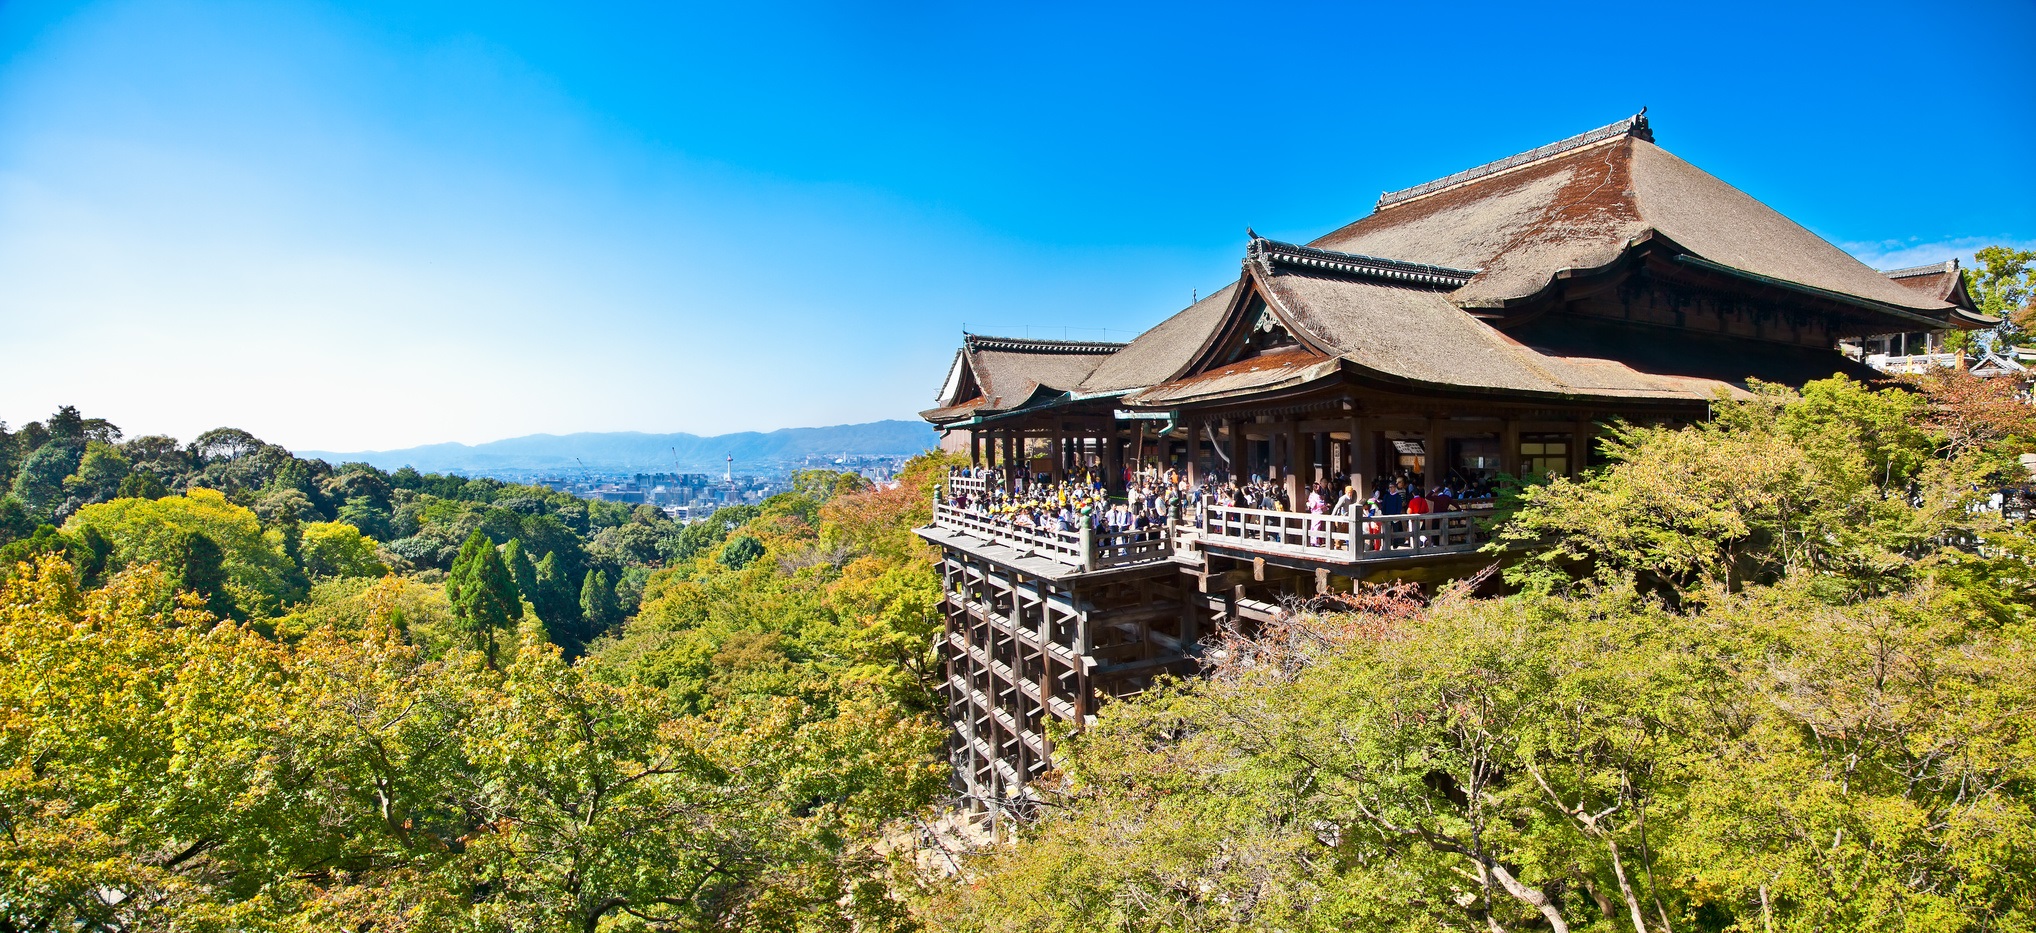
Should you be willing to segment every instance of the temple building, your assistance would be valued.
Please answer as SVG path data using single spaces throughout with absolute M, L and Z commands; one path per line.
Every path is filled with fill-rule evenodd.
M 1883 334 L 1842 341 L 1839 346 L 1845 354 L 1881 372 L 1892 374 L 1919 374 L 1934 369 L 1962 369 L 1968 366 L 1968 354 L 1946 341 L 1953 328 Z M 1953 305 L 1961 319 L 1978 320 L 1982 317 L 1967 288 L 1965 275 L 1956 258 L 1942 263 L 1885 271 L 1883 275 L 1905 288 Z
M 950 750 L 960 790 L 983 808 L 1025 807 L 1027 782 L 1053 766 L 1046 722 L 1084 723 L 1101 702 L 1145 689 L 1159 673 L 1194 671 L 1212 633 L 1270 622 L 1288 600 L 1349 591 L 1360 580 L 1452 580 L 1487 567 L 1489 488 L 1502 475 L 1572 474 L 1591 466 L 1597 432 L 1609 421 L 1682 424 L 1705 419 L 1714 399 L 1745 392 L 1749 379 L 1796 384 L 1838 373 L 1880 376 L 1840 345 L 1988 326 L 1958 283 L 1874 270 L 1758 201 L 1656 146 L 1645 113 L 1538 149 L 1381 196 L 1370 215 L 1303 245 L 1246 235 L 1237 279 L 1124 344 L 965 336 L 926 419 L 972 459 L 920 534 L 942 550 Z M 1365 507 L 1308 509 L 1316 497 Z

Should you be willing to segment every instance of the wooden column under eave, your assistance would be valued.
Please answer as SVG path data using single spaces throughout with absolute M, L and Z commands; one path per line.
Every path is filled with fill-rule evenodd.
M 1201 457 L 1201 439 L 1199 422 L 1191 419 L 1184 422 L 1188 433 L 1187 458 L 1184 475 L 1191 486 L 1199 483 L 1199 461 Z
M 1052 479 L 1057 482 L 1066 479 L 1066 463 L 1063 437 L 1065 426 L 1057 417 L 1052 425 L 1048 445 Z
M 1421 492 L 1425 495 L 1428 489 L 1441 485 L 1446 471 L 1447 448 L 1445 434 L 1447 422 L 1443 418 L 1431 416 L 1424 439 L 1424 472 Z
M 1363 417 L 1354 417 L 1353 422 L 1353 458 L 1355 462 L 1354 476 L 1361 475 L 1367 481 L 1358 485 L 1359 500 L 1363 502 L 1370 492 L 1379 487 L 1378 457 L 1374 437 L 1375 433 L 1369 420 Z
M 1518 421 L 1509 414 L 1503 417 L 1500 435 L 1500 451 L 1499 472 L 1517 477 L 1521 476 L 1522 466 L 1520 455 L 1520 435 Z
M 1108 424 L 1103 436 L 1104 443 L 1103 460 L 1104 482 L 1106 489 L 1110 494 L 1121 495 L 1124 491 L 1122 448 L 1118 433 L 1117 423 L 1113 419 Z
M 1349 419 L 1350 443 L 1350 461 L 1346 466 L 1355 500 L 1360 503 L 1364 501 L 1368 492 L 1366 471 L 1371 469 L 1366 458 L 1370 446 L 1365 436 L 1365 420 L 1359 416 L 1353 416 Z
M 1570 475 L 1574 477 L 1581 476 L 1588 464 L 1588 451 L 1594 435 L 1594 426 L 1588 419 L 1580 419 L 1572 429 L 1572 440 L 1570 446 Z
M 1297 511 L 1301 509 L 1305 501 L 1305 492 L 1301 484 L 1301 475 L 1303 471 L 1298 465 L 1308 457 L 1301 447 L 1303 437 L 1298 420 L 1290 416 L 1285 430 L 1287 462 L 1283 481 L 1288 495 L 1289 507 Z
M 1227 419 L 1229 452 L 1229 475 L 1233 482 L 1239 482 L 1248 477 L 1248 462 L 1244 453 L 1244 440 L 1243 423 L 1241 419 L 1233 417 Z

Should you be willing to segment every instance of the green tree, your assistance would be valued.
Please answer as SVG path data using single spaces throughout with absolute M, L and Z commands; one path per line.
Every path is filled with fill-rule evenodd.
M 104 501 L 115 497 L 122 483 L 131 470 L 130 463 L 117 447 L 104 441 L 89 441 L 74 473 L 64 479 L 63 484 L 66 494 L 85 502 Z
M 316 522 L 303 525 L 300 562 L 305 572 L 315 577 L 379 577 L 389 572 L 377 555 L 374 542 L 361 534 L 359 530 L 344 522 Z
M 1975 536 L 1994 521 L 1972 510 L 1983 479 L 1999 465 L 1980 450 L 1940 459 L 1924 396 L 1904 390 L 1877 390 L 1839 376 L 1795 390 L 1763 384 L 1753 398 L 1714 402 L 1714 421 L 1685 429 L 1615 426 L 1602 444 L 1614 468 L 1528 488 L 1499 536 L 1502 543 L 1532 551 L 1512 579 L 1548 583 L 1594 574 L 1634 579 L 1644 588 L 1678 601 L 1776 580 L 1797 571 L 1826 574 L 1871 593 L 1912 577 L 1945 540 Z
M 33 532 L 36 527 L 36 521 L 30 510 L 11 494 L 0 495 L 0 545 L 24 538 Z
M 535 607 L 541 599 L 536 568 L 523 548 L 519 539 L 511 538 L 502 548 L 503 562 L 508 569 L 519 593 Z
M 95 529 L 113 544 L 113 566 L 117 568 L 153 561 L 167 568 L 176 568 L 187 550 L 184 535 L 199 532 L 220 550 L 234 607 L 251 617 L 270 617 L 302 595 L 291 579 L 297 568 L 282 551 L 281 535 L 267 535 L 253 511 L 231 503 L 218 491 L 200 488 L 186 494 L 158 499 L 119 499 L 83 507 L 63 525 L 65 531 L 80 535 L 88 528 Z
M 49 517 L 64 500 L 64 480 L 74 472 L 83 455 L 84 445 L 80 442 L 58 440 L 42 445 L 25 459 L 14 480 L 12 490 L 14 497 L 35 514 Z
M 1233 648 L 1208 683 L 1184 683 L 1105 706 L 1096 725 L 1059 745 L 1063 783 L 1046 782 L 1041 821 L 973 866 L 968 883 L 936 887 L 927 925 L 950 930 L 1628 930 L 1908 930 L 1923 915 L 1942 929 L 2031 929 L 2036 855 L 1998 840 L 2036 830 L 2030 787 L 2036 671 L 2020 660 L 2022 634 L 2007 634 L 1929 588 L 1835 605 L 1795 581 L 1719 599 L 1693 614 L 1671 613 L 1628 592 L 1498 600 L 1372 601 L 1366 612 L 1290 619 Z
M 547 552 L 535 569 L 537 587 L 531 601 L 555 642 L 566 638 L 581 630 L 582 622 L 580 615 L 577 589 L 572 584 L 567 571 L 555 552 Z
M 144 469 L 131 471 L 121 479 L 116 494 L 116 498 L 139 498 L 152 500 L 162 498 L 171 494 L 154 472 Z
M 613 588 L 605 572 L 590 569 L 583 580 L 579 600 L 584 627 L 578 640 L 578 648 L 621 622 L 620 611 Z
M 2011 345 L 2025 339 L 2032 325 L 2029 314 L 2032 291 L 2036 291 L 2036 250 L 2020 250 L 1997 245 L 1980 249 L 1975 255 L 1978 266 L 1967 277 L 1968 289 L 1977 308 L 1983 313 L 2001 318 L 2000 336 Z
M 457 618 L 461 621 L 476 647 L 485 652 L 491 665 L 496 658 L 498 633 L 510 629 L 522 616 L 522 606 L 515 584 L 494 545 L 477 530 L 463 544 L 447 579 L 447 594 Z
M 740 535 L 728 541 L 720 552 L 718 559 L 721 564 L 733 570 L 741 570 L 755 560 L 763 556 L 766 550 L 761 541 L 751 535 Z
M 171 583 L 177 590 L 196 593 L 214 617 L 220 619 L 235 617 L 236 611 L 224 563 L 224 553 L 217 543 L 201 531 L 185 531 L 174 537 L 168 564 Z M 84 532 L 97 535 L 98 528 L 87 526 Z
M 386 506 L 367 496 L 354 496 L 349 498 L 337 509 L 336 520 L 351 524 L 369 536 L 381 541 L 392 540 L 394 535 L 391 513 Z

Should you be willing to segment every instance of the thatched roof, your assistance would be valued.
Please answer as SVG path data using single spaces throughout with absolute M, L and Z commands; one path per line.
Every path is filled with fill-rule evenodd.
M 1351 273 L 1357 262 L 1342 269 L 1314 268 L 1277 261 L 1253 271 L 1251 278 L 1285 326 L 1308 346 L 1295 352 L 1268 354 L 1226 364 L 1127 396 L 1128 405 L 1158 406 L 1230 396 L 1246 389 L 1268 389 L 1320 378 L 1324 361 L 1337 360 L 1342 370 L 1356 377 L 1416 388 L 1499 392 L 1563 398 L 1648 398 L 1699 401 L 1734 387 L 1720 380 L 1645 373 L 1617 361 L 1547 353 L 1528 347 L 1452 304 L 1447 289 Z M 1290 246 L 1254 240 L 1255 254 L 1278 257 Z
M 1652 230 L 1705 260 L 1738 270 L 1910 310 L 1945 314 L 1948 302 L 1904 288 L 1756 199 L 1654 145 L 1643 117 L 1603 129 L 1614 130 L 1539 159 L 1501 162 L 1462 174 L 1459 180 L 1406 197 L 1386 196 L 1375 213 L 1310 243 L 1314 247 L 1482 271 L 1452 298 L 1464 308 L 1498 307 L 1540 293 L 1562 269 L 1594 269 L 1616 260 L 1632 242 Z
M 1237 283 L 1233 282 L 1205 297 L 1141 334 L 1118 352 L 1105 359 L 1079 387 L 1075 396 L 1102 396 L 1157 384 L 1170 378 L 1186 366 L 1210 333 L 1219 325 L 1236 291 Z
M 941 406 L 921 412 L 922 419 L 944 424 L 965 418 L 1000 413 L 1035 405 L 1076 388 L 1109 356 L 1124 347 L 1123 343 L 1032 339 L 966 335 L 938 399 Z
M 1858 310 L 1869 323 L 1885 318 L 1891 330 L 1934 326 L 1975 327 L 1996 323 L 1973 312 L 1955 265 L 1881 274 L 1747 194 L 1657 147 L 1643 114 L 1538 149 L 1383 196 L 1372 214 L 1303 246 L 1251 237 L 1241 279 L 1167 318 L 1127 345 L 970 338 L 956 359 L 940 408 L 923 414 L 937 424 L 1084 399 L 1118 398 L 1134 407 L 1169 407 L 1190 401 L 1279 392 L 1336 375 L 1422 388 L 1559 397 L 1699 401 L 1735 387 L 1748 372 L 1809 374 L 1823 362 L 1754 341 L 1697 341 L 1668 353 L 1619 345 L 1619 361 L 1595 357 L 1619 341 L 1590 340 L 1591 322 L 1564 317 L 1560 334 L 1526 316 L 1523 327 L 1501 309 L 1533 308 L 1564 275 L 1606 268 L 1642 249 L 1665 249 L 1695 270 Z M 1214 355 L 1255 294 L 1262 296 L 1303 346 L 1241 360 Z

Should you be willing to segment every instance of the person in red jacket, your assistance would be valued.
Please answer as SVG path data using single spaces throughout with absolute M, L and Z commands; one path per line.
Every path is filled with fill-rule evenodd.
M 1434 511 L 1432 503 L 1422 492 L 1418 485 L 1412 489 L 1406 508 L 1409 515 L 1427 515 Z M 1409 521 L 1410 532 L 1416 532 L 1412 539 L 1416 547 L 1427 544 L 1427 536 L 1418 533 L 1427 528 L 1425 519 L 1413 519 Z

